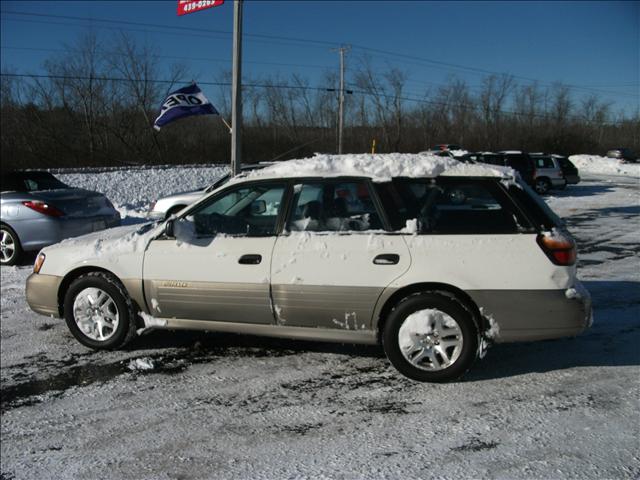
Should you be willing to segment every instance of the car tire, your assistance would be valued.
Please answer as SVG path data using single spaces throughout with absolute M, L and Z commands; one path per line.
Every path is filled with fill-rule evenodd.
M 535 179 L 534 188 L 536 192 L 540 195 L 543 195 L 549 192 L 552 186 L 549 180 L 545 178 L 537 178 L 539 179 Z
M 468 311 L 453 298 L 434 292 L 424 292 L 409 296 L 401 300 L 390 313 L 384 326 L 382 336 L 383 346 L 388 359 L 399 372 L 411 379 L 422 382 L 448 382 L 459 378 L 469 369 L 478 356 L 479 338 L 478 330 Z
M 178 205 L 171 207 L 167 212 L 166 217 L 165 215 L 165 220 L 170 218 L 173 215 L 185 208 L 185 205 Z
M 1 250 L 0 257 L 0 264 L 3 265 L 10 266 L 15 265 L 20 262 L 23 256 L 23 250 L 19 239 L 15 231 L 8 226 L 3 224 L 0 228 L 0 246 Z
M 117 278 L 110 274 L 103 272 L 92 272 L 81 276 L 72 282 L 65 295 L 64 302 L 64 315 L 68 328 L 77 340 L 85 346 L 95 349 L 114 349 L 122 347 L 131 341 L 136 335 L 136 321 L 137 315 L 132 301 L 124 287 Z

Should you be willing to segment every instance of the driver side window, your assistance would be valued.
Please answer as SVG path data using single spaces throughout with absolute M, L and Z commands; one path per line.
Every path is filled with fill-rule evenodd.
M 270 184 L 261 183 L 253 185 L 235 188 L 202 205 L 188 216 L 187 220 L 193 223 L 195 234 L 200 237 L 220 234 L 258 236 L 270 236 L 276 234 L 277 219 L 282 205 L 283 197 L 286 188 L 286 184 Z

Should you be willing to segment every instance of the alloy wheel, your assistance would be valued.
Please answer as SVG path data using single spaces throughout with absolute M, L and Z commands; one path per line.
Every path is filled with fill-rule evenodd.
M 82 333 L 90 339 L 97 341 L 105 341 L 114 335 L 119 323 L 119 315 L 116 303 L 110 295 L 102 289 L 94 287 L 90 287 L 83 290 L 78 293 L 74 301 L 73 308 L 73 314 L 75 322 Z
M 398 344 L 405 359 L 418 369 L 429 371 L 439 371 L 449 367 L 457 361 L 462 351 L 463 343 L 463 335 L 460 326 L 453 317 L 440 310 L 434 309 L 426 309 L 415 312 L 407 317 L 402 324 L 398 333 Z
M 14 256 L 16 252 L 16 245 L 15 240 L 9 231 L 2 229 L 0 239 L 0 258 L 3 263 L 7 263 L 11 261 Z

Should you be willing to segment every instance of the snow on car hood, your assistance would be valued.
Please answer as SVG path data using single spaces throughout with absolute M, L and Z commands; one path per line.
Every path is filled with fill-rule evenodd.
M 141 226 L 137 225 L 118 227 L 92 233 L 82 236 L 68 239 L 43 249 L 44 254 L 57 253 L 63 254 L 68 260 L 76 260 L 106 256 L 118 256 L 125 253 L 142 252 L 153 237 L 157 235 L 162 228 L 161 224 L 148 223 Z
M 242 178 L 322 176 L 326 177 L 339 176 L 362 176 L 369 177 L 378 182 L 388 181 L 395 177 L 428 177 L 433 178 L 441 175 L 450 176 L 484 176 L 504 178 L 513 178 L 515 174 L 512 168 L 481 164 L 473 164 L 463 163 L 448 157 L 440 157 L 428 153 L 412 154 L 390 153 L 392 154 L 358 154 L 338 155 L 318 154 L 310 158 L 284 161 L 240 176 Z

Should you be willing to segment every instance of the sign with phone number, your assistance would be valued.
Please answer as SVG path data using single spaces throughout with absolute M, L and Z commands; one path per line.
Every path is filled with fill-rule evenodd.
M 224 0 L 178 0 L 177 15 L 179 16 L 218 6 L 222 5 L 224 2 Z

